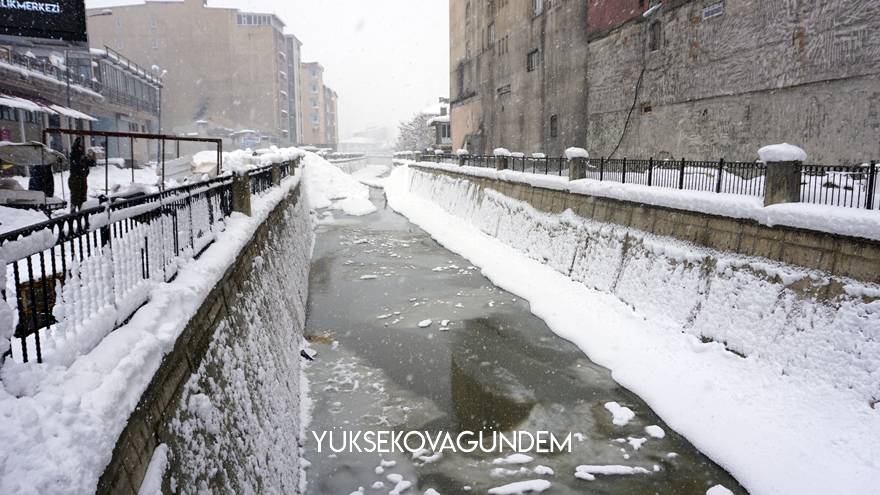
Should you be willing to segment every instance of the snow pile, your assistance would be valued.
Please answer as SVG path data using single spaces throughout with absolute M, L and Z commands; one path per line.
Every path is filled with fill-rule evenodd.
M 880 399 L 880 348 L 876 344 L 880 318 L 880 287 L 852 282 L 765 261 L 701 249 L 684 242 L 653 236 L 628 228 L 585 220 L 569 212 L 551 215 L 462 178 L 398 166 L 385 185 L 390 207 L 403 213 L 449 249 L 466 257 L 497 285 L 527 300 L 533 313 L 544 319 L 554 332 L 578 345 L 594 362 L 611 370 L 616 381 L 641 396 L 666 423 L 730 472 L 752 493 L 870 493 L 880 482 L 880 443 L 880 416 L 876 400 Z
M 49 220 L 44 214 L 35 210 L 29 210 L 0 206 L 0 234 L 20 229 L 34 224 L 43 222 Z
M 612 415 L 612 423 L 617 426 L 625 426 L 635 417 L 635 413 L 629 408 L 621 405 L 616 402 L 609 402 L 604 404 L 604 406 Z
M 173 281 L 148 286 L 147 302 L 128 321 L 84 352 L 73 354 L 70 365 L 49 362 L 21 364 L 7 359 L 1 368 L 0 409 L 3 427 L 0 431 L 0 493 L 94 493 L 100 475 L 110 460 L 115 443 L 165 355 L 172 349 L 179 335 L 260 225 L 298 182 L 298 178 L 288 178 L 279 186 L 252 200 L 252 217 L 235 214 L 226 219 L 226 227 L 199 259 L 181 264 Z M 294 240 L 311 245 L 311 228 L 290 233 Z M 264 306 L 262 314 L 275 314 L 282 305 Z M 140 260 L 137 256 L 135 265 L 124 269 L 141 272 Z M 102 319 L 115 319 L 114 312 L 101 312 Z M 81 330 L 90 338 L 94 331 L 84 326 Z M 305 218 L 305 212 L 299 212 L 290 218 Z M 64 286 L 73 290 L 79 285 L 69 282 Z M 293 333 L 286 326 L 279 334 Z M 230 436 L 239 430 L 225 430 Z M 98 296 L 108 291 L 95 290 Z M 288 292 L 287 288 L 270 292 Z M 259 373 L 266 364 L 261 361 Z M 80 344 L 72 342 L 70 349 Z
M 459 149 L 456 151 L 456 155 L 459 156 L 466 156 L 470 155 L 469 151 L 465 149 Z
M 546 158 L 546 154 L 542 153 L 532 153 L 532 158 L 541 159 L 542 159 Z
M 761 161 L 765 163 L 772 162 L 786 162 L 797 161 L 804 162 L 807 158 L 807 153 L 799 147 L 786 143 L 771 145 L 763 147 L 758 150 L 758 154 Z
M 493 150 L 493 155 L 497 157 L 509 157 L 512 155 L 510 151 L 508 149 L 504 148 L 497 148 Z
M 521 152 L 512 152 L 510 156 L 514 158 L 524 158 L 525 156 L 525 154 Z
M 528 480 L 515 482 L 498 487 L 490 488 L 487 493 L 491 495 L 516 495 L 530 493 L 538 493 L 543 492 L 550 488 L 552 484 L 548 481 L 539 479 L 537 480 Z
M 646 468 L 635 466 L 611 465 L 579 465 L 576 469 L 575 477 L 589 481 L 594 481 L 597 475 L 622 475 L 649 474 L 652 472 Z
M 154 451 L 146 473 L 138 491 L 138 495 L 162 495 L 162 483 L 168 464 L 168 448 L 166 444 L 160 444 Z
M 565 150 L 564 155 L 566 159 L 571 160 L 578 158 L 582 158 L 587 159 L 589 158 L 589 154 L 585 149 L 581 148 L 574 147 L 570 147 Z
M 376 211 L 376 206 L 369 200 L 369 188 L 324 159 L 313 153 L 307 153 L 304 160 L 304 183 L 310 203 L 312 209 L 330 208 L 343 211 L 347 214 L 358 216 L 368 214 Z

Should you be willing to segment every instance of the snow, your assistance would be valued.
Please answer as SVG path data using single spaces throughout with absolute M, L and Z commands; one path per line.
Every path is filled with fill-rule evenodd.
M 622 406 L 616 402 L 608 402 L 604 404 L 605 409 L 612 413 L 612 423 L 617 426 L 625 426 L 635 417 L 635 413 L 630 408 Z
M 368 214 L 376 211 L 376 206 L 369 200 L 369 188 L 362 184 L 358 180 L 314 153 L 306 153 L 304 160 L 304 183 L 310 203 L 312 209 L 329 208 L 342 211 L 349 215 L 359 216 Z
M 750 219 L 767 226 L 781 225 L 876 240 L 880 240 L 880 215 L 875 211 L 807 203 L 774 204 L 765 208 L 761 197 L 688 190 L 682 190 L 588 179 L 568 181 L 567 177 L 517 172 L 509 170 L 498 171 L 490 168 L 419 162 L 418 167 L 438 169 L 473 176 L 508 181 L 591 196 L 602 197 L 734 218 Z
M 758 150 L 758 154 L 761 161 L 765 163 L 776 162 L 785 162 L 798 161 L 803 162 L 807 160 L 807 155 L 804 150 L 796 146 L 785 143 L 772 145 L 763 147 Z
M 649 474 L 652 472 L 646 468 L 635 466 L 611 465 L 578 465 L 574 476 L 580 479 L 591 481 L 595 480 L 595 475 L 622 475 Z
M 425 328 L 430 327 L 433 323 L 431 319 L 426 319 L 419 322 L 418 325 L 419 328 Z
M 204 300 L 271 211 L 299 181 L 299 177 L 284 179 L 281 185 L 252 200 L 252 217 L 235 213 L 226 220 L 226 227 L 199 259 L 183 264 L 172 282 L 149 286 L 148 302 L 135 313 L 129 321 L 98 341 L 95 346 L 73 356 L 70 363 L 21 364 L 7 359 L 1 369 L 0 412 L 4 426 L 0 431 L 0 441 L 5 455 L 0 455 L 0 493 L 83 493 L 94 492 L 99 476 L 109 461 L 116 441 L 166 353 L 172 349 L 178 336 Z
M 459 156 L 467 156 L 470 154 L 468 150 L 464 149 L 459 149 L 456 151 L 456 155 Z
M 660 427 L 656 425 L 649 425 L 644 428 L 644 430 L 647 434 L 653 438 L 657 438 L 660 439 L 665 437 L 665 431 Z
M 168 448 L 166 444 L 160 444 L 154 451 L 143 480 L 138 491 L 138 495 L 162 495 L 162 483 L 168 464 Z
M 437 123 L 449 123 L 450 121 L 450 116 L 448 115 L 442 115 L 441 116 L 431 117 L 427 122 L 428 127 Z
M 520 481 L 489 489 L 487 493 L 491 495 L 512 495 L 528 493 L 539 493 L 551 488 L 551 483 L 546 480 L 539 480 L 530 480 Z
M 585 149 L 576 147 L 570 147 L 565 150 L 564 155 L 568 160 L 572 160 L 577 158 L 581 158 L 588 159 L 589 155 Z
M 532 158 L 541 159 L 542 159 L 546 158 L 546 154 L 542 153 L 532 153 Z
M 509 157 L 512 155 L 510 151 L 508 149 L 504 148 L 497 148 L 493 150 L 493 155 L 497 157 Z
M 36 210 L 30 210 L 0 206 L 0 234 L 23 228 L 33 224 L 46 221 L 47 217 L 42 213 Z
M 512 152 L 510 156 L 516 158 L 524 158 L 525 156 L 525 154 L 521 152 Z
M 733 492 L 722 485 L 715 485 L 706 490 L 706 495 L 733 495 Z
M 594 362 L 609 369 L 617 382 L 640 396 L 665 423 L 730 472 L 751 494 L 802 493 L 872 493 L 880 481 L 880 413 L 870 405 L 877 398 L 880 349 L 870 337 L 880 325 L 880 303 L 854 294 L 877 293 L 877 286 L 839 280 L 840 286 L 856 286 L 826 302 L 792 291 L 767 268 L 795 274 L 800 282 L 822 287 L 832 282 L 814 273 L 726 253 L 711 252 L 686 243 L 582 219 L 569 212 L 550 215 L 455 176 L 434 176 L 404 166 L 393 169 L 385 188 L 390 206 L 406 216 L 447 248 L 464 256 L 495 284 L 527 300 L 533 313 L 544 320 L 554 332 L 577 345 Z M 586 237 L 590 250 L 582 249 Z

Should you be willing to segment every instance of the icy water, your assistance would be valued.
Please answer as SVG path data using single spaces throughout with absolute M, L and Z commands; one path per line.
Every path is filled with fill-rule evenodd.
M 648 494 L 703 495 L 709 487 L 719 483 L 737 493 L 746 493 L 734 479 L 667 426 L 638 397 L 617 385 L 607 370 L 589 361 L 574 345 L 554 335 L 542 321 L 530 313 L 528 303 L 496 287 L 464 259 L 440 246 L 425 232 L 388 208 L 381 191 L 373 190 L 373 199 L 380 211 L 363 217 L 346 217 L 335 211 L 337 222 L 319 227 L 311 273 L 306 332 L 316 359 L 306 367 L 313 401 L 313 419 L 304 440 L 308 462 L 308 494 L 350 494 L 362 487 L 363 493 L 390 493 L 402 479 L 413 484 L 401 493 L 420 494 L 431 488 L 444 495 L 485 493 L 491 488 L 518 481 L 544 479 L 553 484 L 545 493 Z M 522 464 L 499 464 L 495 460 L 507 454 L 425 452 L 415 458 L 408 454 L 330 453 L 326 446 L 320 454 L 312 433 L 352 431 L 458 431 L 494 430 L 553 431 L 558 437 L 573 433 L 571 454 L 530 454 L 535 460 Z M 640 467 L 648 471 L 630 475 L 596 475 L 592 482 L 574 477 L 578 465 L 618 465 Z M 614 401 L 635 411 L 635 418 L 622 426 L 615 425 L 605 403 Z M 644 427 L 655 424 L 666 432 L 663 438 L 650 437 Z

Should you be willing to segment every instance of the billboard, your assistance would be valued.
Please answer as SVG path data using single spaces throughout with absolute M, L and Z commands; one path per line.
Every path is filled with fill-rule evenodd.
M 87 42 L 85 0 L 46 0 L 42 1 L 20 0 L 0 0 L 0 35 L 55 39 L 72 42 Z

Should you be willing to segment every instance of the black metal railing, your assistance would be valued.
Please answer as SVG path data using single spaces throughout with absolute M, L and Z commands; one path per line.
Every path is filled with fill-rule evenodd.
M 585 160 L 583 176 L 587 179 L 675 189 L 764 197 L 766 164 L 761 162 L 727 161 L 723 159 L 712 161 L 637 159 L 622 158 L 609 159 L 603 158 Z M 852 166 L 802 165 L 801 202 L 865 209 L 880 209 L 880 188 L 878 184 L 878 167 L 876 161 Z M 567 176 L 571 162 L 563 157 L 507 156 L 507 169 L 518 172 L 548 175 Z M 395 158 L 495 169 L 500 156 L 467 155 L 398 153 Z
M 76 335 L 93 341 L 107 333 L 123 322 L 148 299 L 150 282 L 170 281 L 175 276 L 181 263 L 199 255 L 213 240 L 232 210 L 232 180 L 229 176 L 215 179 L 77 212 L 4 234 L 0 238 L 0 251 L 5 270 L 2 297 L 14 313 L 13 346 L 2 358 L 12 356 L 17 362 L 44 361 L 45 339 L 51 335 Z
M 801 193 L 801 201 L 811 203 L 854 208 L 880 209 L 880 189 L 878 189 L 878 167 L 875 161 L 855 166 L 838 166 L 804 165 L 802 170 Z
M 249 172 L 251 189 L 251 194 L 259 194 L 272 187 L 273 183 L 272 170 L 275 167 L 271 165 L 269 166 L 263 167 Z

